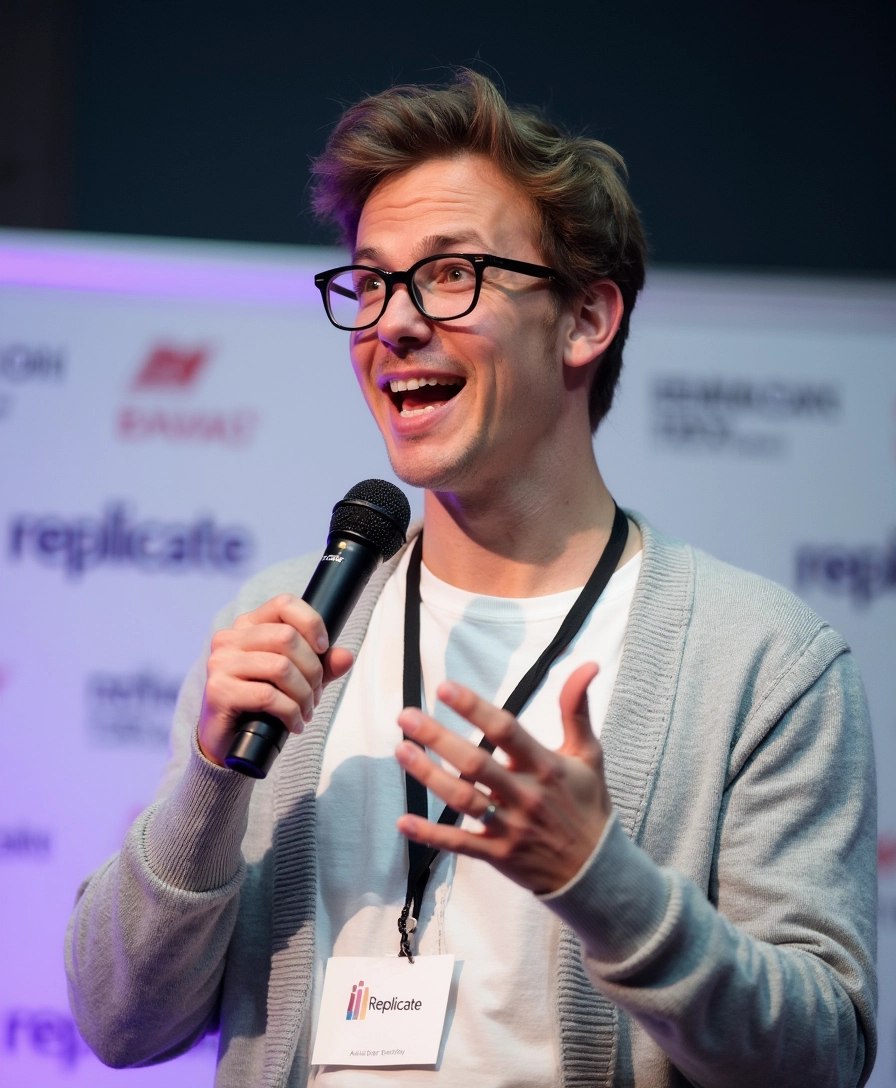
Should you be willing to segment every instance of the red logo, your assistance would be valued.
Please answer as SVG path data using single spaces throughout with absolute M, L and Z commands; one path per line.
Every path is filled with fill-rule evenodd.
M 881 874 L 893 872 L 896 872 L 896 834 L 880 836 L 878 842 L 878 869 Z
M 182 389 L 193 385 L 209 356 L 208 348 L 181 349 L 168 344 L 162 344 L 153 349 L 134 380 L 134 387 L 144 389 L 153 388 Z
M 253 443 L 259 424 L 259 413 L 249 408 L 228 409 L 219 407 L 195 406 L 185 409 L 182 401 L 176 408 L 168 398 L 170 394 L 178 395 L 196 385 L 200 375 L 207 365 L 213 350 L 207 346 L 182 347 L 168 341 L 154 345 L 131 383 L 132 392 L 156 394 L 147 402 L 126 404 L 119 409 L 115 425 L 119 439 L 130 443 L 152 441 L 201 444 L 215 443 L 230 447 L 244 447 Z

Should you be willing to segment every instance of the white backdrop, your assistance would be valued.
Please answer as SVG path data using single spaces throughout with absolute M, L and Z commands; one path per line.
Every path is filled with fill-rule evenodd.
M 359 478 L 392 475 L 349 368 L 345 337 L 327 323 L 310 275 L 341 260 L 335 251 L 118 240 L 0 232 L 0 722 L 5 772 L 0 815 L 0 964 L 0 1080 L 4 1086 L 210 1085 L 215 1040 L 165 1067 L 123 1072 L 104 1069 L 77 1038 L 68 1010 L 60 949 L 75 890 L 83 877 L 115 851 L 131 819 L 150 799 L 166 755 L 166 730 L 178 684 L 202 645 L 209 620 L 249 573 L 286 556 L 322 547 L 332 504 Z M 873 1086 L 896 1086 L 896 545 L 896 284 L 654 272 L 636 312 L 619 399 L 597 438 L 598 459 L 616 499 L 649 515 L 656 525 L 795 589 L 850 640 L 865 677 L 874 719 L 880 786 L 881 1045 Z

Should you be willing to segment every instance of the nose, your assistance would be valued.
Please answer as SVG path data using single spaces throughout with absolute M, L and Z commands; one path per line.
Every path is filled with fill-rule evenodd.
M 419 312 L 411 300 L 407 287 L 402 284 L 396 284 L 385 310 L 376 327 L 377 334 L 381 342 L 397 354 L 418 348 L 429 341 L 432 335 L 432 323 Z

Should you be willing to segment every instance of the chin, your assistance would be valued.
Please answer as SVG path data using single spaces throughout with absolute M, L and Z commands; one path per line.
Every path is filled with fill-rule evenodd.
M 469 483 L 474 459 L 474 451 L 470 450 L 451 456 L 424 456 L 420 450 L 416 455 L 395 456 L 392 450 L 386 448 L 393 471 L 397 477 L 410 486 L 431 491 L 455 492 L 463 488 L 465 483 Z

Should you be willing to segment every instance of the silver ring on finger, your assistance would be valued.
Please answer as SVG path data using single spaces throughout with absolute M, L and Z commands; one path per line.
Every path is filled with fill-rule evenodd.
M 495 818 L 498 814 L 498 806 L 492 802 L 478 818 L 483 827 L 487 827 Z

